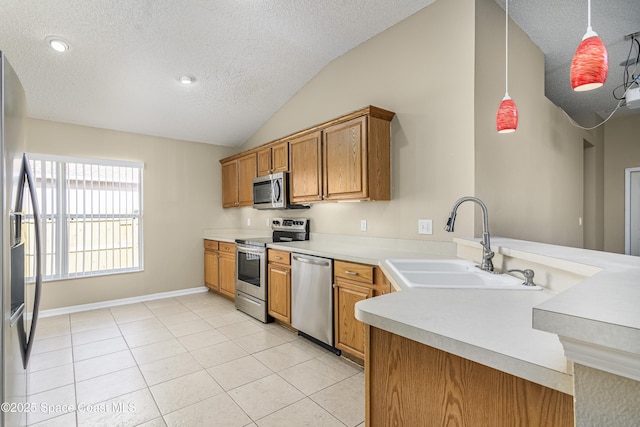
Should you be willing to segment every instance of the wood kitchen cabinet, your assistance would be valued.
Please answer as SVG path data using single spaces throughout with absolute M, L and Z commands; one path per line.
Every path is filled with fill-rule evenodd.
M 204 240 L 204 269 L 205 285 L 215 291 L 219 291 L 219 271 L 218 248 L 219 242 L 210 240 Z
M 366 425 L 371 427 L 396 425 L 417 426 L 451 425 L 460 426 L 541 426 L 574 427 L 574 404 L 572 396 L 475 362 L 375 327 L 368 327 L 367 354 L 365 367 Z
M 221 160 L 222 176 L 223 207 L 252 206 L 252 181 L 254 177 L 282 171 L 290 171 L 289 202 L 302 204 L 324 201 L 355 200 L 391 200 L 390 151 L 390 125 L 395 113 L 373 106 L 369 106 L 340 117 Z
M 318 201 L 322 200 L 322 164 L 321 141 L 321 132 L 318 131 L 292 139 L 289 143 L 290 167 L 290 201 L 293 203 L 301 203 Z
M 230 160 L 222 163 L 222 193 L 223 207 L 230 207 L 253 206 L 253 178 L 257 177 L 257 154 L 253 152 L 232 160 Z
M 291 197 L 292 203 L 300 203 L 324 200 L 330 201 L 343 200 L 390 200 L 390 122 L 395 114 L 375 107 L 369 107 L 365 112 L 356 116 L 350 115 L 330 123 L 318 131 L 290 140 Z
M 355 318 L 355 304 L 362 300 L 387 293 L 392 290 L 391 285 L 379 268 L 369 265 L 340 261 L 334 261 L 334 309 L 335 347 L 358 359 L 362 362 L 365 356 L 365 325 Z
M 237 160 L 233 160 L 221 164 L 222 172 L 222 199 L 223 207 L 235 207 L 239 206 L 238 181 L 238 164 Z
M 268 294 L 268 313 L 275 318 L 287 324 L 291 324 L 291 265 L 289 252 L 270 249 L 268 251 L 268 276 L 267 280 Z
M 260 176 L 278 172 L 285 172 L 289 171 L 289 145 L 288 141 L 284 141 L 274 144 L 270 144 L 265 147 L 258 150 L 257 155 L 257 175 Z
M 232 243 L 220 242 L 219 247 L 219 265 L 220 285 L 219 292 L 223 295 L 233 300 L 235 299 L 235 280 L 236 270 L 235 265 L 236 261 L 235 244 Z
M 212 290 L 231 299 L 235 299 L 235 264 L 236 260 L 235 253 L 235 244 L 231 243 L 214 241 L 204 239 L 204 245 L 205 249 L 204 254 L 204 269 L 205 285 Z

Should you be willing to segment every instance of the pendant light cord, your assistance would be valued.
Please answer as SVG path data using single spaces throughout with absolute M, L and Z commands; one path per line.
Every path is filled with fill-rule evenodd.
M 506 0 L 505 26 L 505 96 L 509 96 L 508 93 L 508 19 L 509 13 L 508 14 L 509 5 L 508 7 L 509 0 Z

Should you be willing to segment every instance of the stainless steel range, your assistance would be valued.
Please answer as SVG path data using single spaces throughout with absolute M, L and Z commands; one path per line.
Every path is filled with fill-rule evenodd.
M 265 323 L 273 320 L 268 314 L 267 293 L 267 263 L 266 244 L 274 242 L 303 241 L 309 239 L 309 219 L 301 218 L 274 218 L 272 222 L 272 238 L 258 238 L 236 239 L 236 291 L 235 304 L 237 309 Z

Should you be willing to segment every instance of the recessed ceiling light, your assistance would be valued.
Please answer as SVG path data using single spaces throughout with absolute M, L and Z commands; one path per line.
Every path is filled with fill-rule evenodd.
M 62 39 L 56 36 L 50 36 L 46 38 L 46 40 L 50 47 L 57 51 L 58 52 L 63 52 L 68 51 L 70 47 L 68 43 Z
M 178 80 L 181 84 L 186 85 L 190 85 L 195 83 L 196 81 L 195 77 L 194 77 L 190 75 L 180 75 L 179 77 L 178 75 Z

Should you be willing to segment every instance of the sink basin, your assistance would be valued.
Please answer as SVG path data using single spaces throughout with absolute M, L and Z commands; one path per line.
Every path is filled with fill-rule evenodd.
M 480 270 L 474 263 L 464 260 L 404 259 L 388 259 L 385 263 L 400 276 L 406 285 L 413 288 L 456 288 L 530 290 L 541 290 L 540 286 L 522 286 L 523 279 L 505 274 L 495 274 Z

